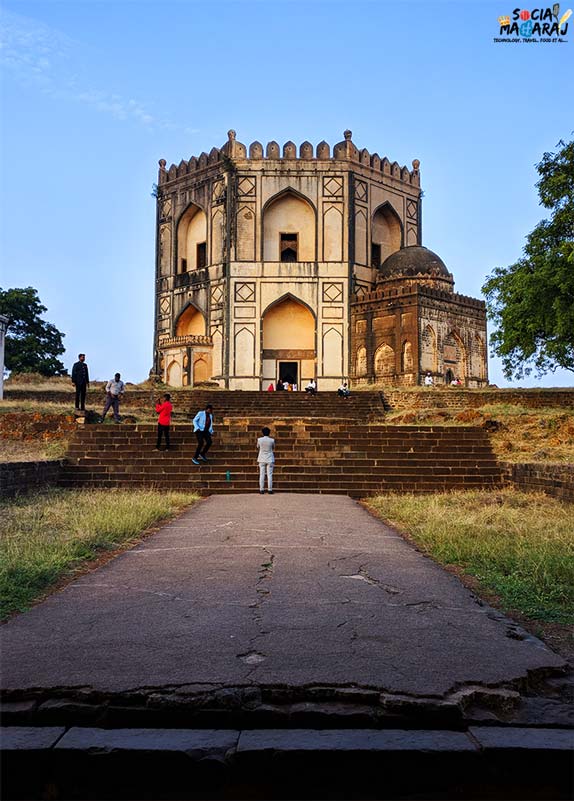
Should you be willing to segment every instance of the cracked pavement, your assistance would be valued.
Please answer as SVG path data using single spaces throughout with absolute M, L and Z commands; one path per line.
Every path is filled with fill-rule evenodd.
M 479 601 L 459 582 L 348 497 L 323 495 L 212 495 L 135 547 L 75 581 L 2 627 L 2 688 L 6 690 L 87 688 L 110 693 L 183 685 L 310 687 L 318 685 L 364 687 L 411 697 L 443 698 L 465 686 L 510 686 L 524 681 L 530 674 L 561 671 L 565 661 L 504 616 Z

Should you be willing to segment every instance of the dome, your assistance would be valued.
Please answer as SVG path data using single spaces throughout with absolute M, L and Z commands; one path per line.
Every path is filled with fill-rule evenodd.
M 404 277 L 416 278 L 421 277 L 426 277 L 452 280 L 452 277 L 443 261 L 436 253 L 422 246 L 408 246 L 402 248 L 389 256 L 380 267 L 380 280 Z

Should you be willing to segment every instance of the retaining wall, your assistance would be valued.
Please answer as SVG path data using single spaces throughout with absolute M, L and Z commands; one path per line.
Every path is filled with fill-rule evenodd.
M 574 389 L 484 389 L 476 390 L 451 387 L 443 388 L 433 387 L 431 388 L 407 391 L 398 389 L 383 389 L 385 399 L 393 409 L 429 409 L 433 408 L 454 409 L 475 408 L 488 404 L 507 404 L 518 405 L 534 409 L 547 408 L 574 408 Z
M 525 491 L 540 491 L 559 499 L 574 502 L 574 465 L 570 464 L 510 463 L 501 463 L 503 482 L 514 486 L 518 489 Z
M 36 489 L 42 489 L 58 484 L 63 463 L 63 460 L 52 460 L 54 461 L 15 462 L 0 463 L 0 498 L 11 497 Z
M 396 409 L 431 408 L 474 408 L 487 404 L 513 404 L 535 409 L 551 407 L 574 408 L 574 388 L 520 389 L 473 389 L 450 387 L 436 387 L 407 390 L 390 388 L 383 388 L 384 398 Z M 6 388 L 5 395 L 6 400 L 69 403 L 73 408 L 74 398 L 73 391 L 52 390 L 38 391 L 22 388 Z M 226 398 L 230 393 L 220 390 L 168 388 L 176 403 L 200 408 L 203 402 L 213 401 L 219 405 L 230 402 Z M 165 390 L 151 390 L 133 389 L 128 386 L 121 406 L 125 408 L 140 405 L 148 405 Z M 87 405 L 97 411 L 104 405 L 105 395 L 101 389 L 88 390 Z M 243 401 L 249 393 L 262 397 L 267 393 L 250 393 L 237 391 L 230 395 L 238 395 Z M 364 391 L 356 391 L 352 396 L 362 395 Z M 332 396 L 336 393 L 324 393 Z M 234 399 L 234 403 L 243 402 Z M 374 389 L 370 394 L 376 394 Z

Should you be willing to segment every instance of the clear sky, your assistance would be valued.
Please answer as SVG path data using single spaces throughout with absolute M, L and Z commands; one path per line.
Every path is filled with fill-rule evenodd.
M 574 16 L 566 44 L 496 44 L 498 16 L 513 12 L 514 0 L 439 2 L 336 0 L 237 0 L 230 2 L 186 0 L 3 0 L 2 22 L 1 287 L 35 286 L 48 310 L 46 317 L 65 333 L 65 362 L 69 368 L 80 351 L 86 352 L 93 378 L 105 379 L 118 370 L 126 380 L 143 381 L 152 365 L 155 210 L 151 192 L 159 157 L 175 163 L 225 143 L 228 128 L 235 128 L 240 141 L 340 142 L 344 128 L 351 128 L 355 144 L 404 165 L 420 158 L 423 192 L 423 244 L 439 253 L 456 279 L 456 291 L 480 298 L 480 286 L 495 266 L 507 266 L 520 257 L 525 235 L 547 214 L 538 204 L 535 163 L 574 129 L 571 88 L 574 71 Z M 574 386 L 574 376 L 566 371 L 519 383 L 523 386 Z M 490 359 L 490 381 L 506 387 L 497 359 Z

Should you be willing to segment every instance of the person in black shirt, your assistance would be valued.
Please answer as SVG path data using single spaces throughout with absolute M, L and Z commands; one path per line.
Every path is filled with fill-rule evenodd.
M 75 409 L 85 411 L 85 406 L 86 392 L 89 385 L 89 378 L 88 367 L 85 361 L 85 354 L 81 353 L 78 356 L 78 361 L 73 365 L 71 378 L 72 382 L 75 386 Z

